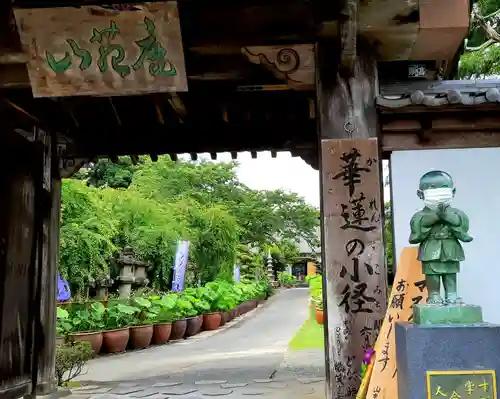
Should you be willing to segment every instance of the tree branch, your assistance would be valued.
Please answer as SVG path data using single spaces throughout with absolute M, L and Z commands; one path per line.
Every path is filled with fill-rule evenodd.
M 498 13 L 500 13 L 500 9 L 486 17 L 481 16 L 477 10 L 472 13 L 471 20 L 472 23 L 477 22 L 479 26 L 483 28 L 489 40 L 486 42 L 487 44 L 490 39 L 497 43 L 500 43 L 500 35 L 491 25 L 486 19 L 490 18 Z M 485 47 L 486 48 L 491 44 Z
M 467 38 L 465 41 L 465 50 L 472 52 L 476 51 L 480 51 L 485 49 L 495 43 L 495 40 L 490 38 L 487 41 L 480 45 L 475 47 L 468 47 L 467 44 Z
M 486 20 L 491 18 L 499 14 L 500 14 L 500 9 L 499 9 L 494 12 L 488 15 L 482 18 Z

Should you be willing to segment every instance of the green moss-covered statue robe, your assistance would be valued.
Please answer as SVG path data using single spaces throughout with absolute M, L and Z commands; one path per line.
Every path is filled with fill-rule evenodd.
M 458 217 L 458 225 L 454 225 L 441 219 L 436 222 L 436 211 L 426 207 L 413 216 L 410 223 L 411 233 L 409 240 L 410 244 L 420 244 L 418 258 L 422 263 L 423 273 L 427 275 L 432 274 L 445 274 L 458 273 L 460 270 L 460 261 L 465 260 L 464 251 L 459 241 L 468 242 L 472 241 L 472 237 L 468 234 L 469 226 L 469 221 L 467 215 L 458 209 L 447 207 L 445 212 L 448 216 L 455 215 Z

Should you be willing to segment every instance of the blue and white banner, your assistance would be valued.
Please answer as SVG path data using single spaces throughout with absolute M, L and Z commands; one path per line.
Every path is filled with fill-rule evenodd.
M 175 257 L 174 268 L 174 272 L 172 284 L 172 291 L 177 292 L 182 292 L 183 290 L 185 273 L 188 259 L 189 241 L 179 241 Z
M 233 274 L 233 278 L 235 282 L 239 283 L 240 281 L 240 267 L 238 265 L 234 265 Z
M 70 299 L 71 298 L 71 294 L 69 285 L 67 281 L 61 278 L 60 274 L 58 272 L 57 277 L 57 284 L 58 288 L 57 297 L 57 301 L 66 301 Z

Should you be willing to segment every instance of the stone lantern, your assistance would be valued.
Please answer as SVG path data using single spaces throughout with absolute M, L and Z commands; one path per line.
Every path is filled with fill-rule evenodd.
M 95 287 L 96 291 L 95 298 L 99 300 L 106 300 L 108 296 L 108 288 L 112 286 L 113 282 L 113 278 L 112 280 L 109 276 L 106 276 L 96 281 L 96 285 Z
M 271 283 L 274 283 L 275 279 L 274 272 L 273 263 L 273 259 L 271 255 L 271 251 L 269 250 L 268 249 L 267 262 L 267 274 L 268 278 Z
M 132 285 L 145 285 L 149 282 L 146 276 L 146 271 L 148 267 L 147 263 L 137 260 L 131 247 L 125 247 L 116 261 L 116 263 L 119 268 L 119 275 L 117 279 L 120 282 L 119 287 L 119 298 L 128 298 L 131 293 Z

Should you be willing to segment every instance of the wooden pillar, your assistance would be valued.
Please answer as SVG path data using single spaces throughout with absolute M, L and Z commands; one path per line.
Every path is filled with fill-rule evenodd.
M 5 129 L 0 136 L 0 308 L 0 391 L 4 397 L 20 397 L 30 392 L 33 386 L 32 373 L 32 360 L 35 304 L 33 300 L 33 289 L 37 271 L 35 259 L 34 232 L 34 224 L 36 204 L 34 172 L 36 168 L 36 154 L 31 143 L 16 132 Z
M 326 317 L 325 336 L 327 371 L 327 399 L 355 399 L 360 383 L 360 370 L 365 349 L 373 348 L 386 311 L 387 299 L 387 289 L 383 234 L 383 215 L 381 165 L 377 135 L 377 118 L 375 106 L 375 96 L 377 92 L 376 65 L 367 45 L 360 49 L 360 43 L 354 47 L 354 54 L 364 54 L 352 60 L 332 45 L 319 43 L 317 50 L 318 71 L 317 92 L 319 115 L 322 227 L 322 258 L 324 281 L 323 294 Z
M 39 356 L 37 394 L 46 395 L 54 392 L 58 389 L 55 374 L 55 357 L 57 294 L 57 278 L 59 251 L 59 233 L 61 198 L 61 180 L 59 175 L 58 158 L 50 136 L 46 135 L 44 141 L 45 145 L 44 164 L 44 175 L 43 190 L 47 199 L 44 211 L 43 228 L 42 261 L 41 292 L 41 309 L 40 316 L 43 333 L 43 343 Z

